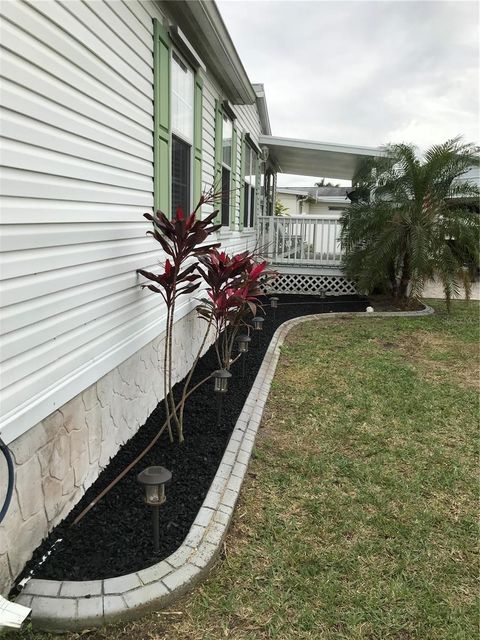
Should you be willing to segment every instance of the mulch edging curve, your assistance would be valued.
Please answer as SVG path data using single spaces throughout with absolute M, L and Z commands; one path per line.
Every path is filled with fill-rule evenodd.
M 252 387 L 233 431 L 221 462 L 205 499 L 187 536 L 179 548 L 165 560 L 131 574 L 103 580 L 77 581 L 63 581 L 31 579 L 15 601 L 32 609 L 32 620 L 35 628 L 55 632 L 76 631 L 140 617 L 150 611 L 165 608 L 206 577 L 221 550 L 245 476 L 282 346 L 291 329 L 304 322 L 342 317 L 420 317 L 433 314 L 434 310 L 426 305 L 424 310 L 407 312 L 336 312 L 325 314 L 314 314 L 287 320 L 274 333 Z

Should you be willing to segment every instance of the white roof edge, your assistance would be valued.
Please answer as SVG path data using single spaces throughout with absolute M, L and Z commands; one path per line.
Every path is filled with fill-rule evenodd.
M 276 191 L 280 193 L 288 194 L 293 195 L 308 195 L 309 191 L 308 190 L 309 188 L 307 187 L 303 189 L 300 188 L 296 189 L 291 188 L 287 187 L 280 187 L 278 185 Z
M 319 196 L 315 199 L 319 202 L 336 204 L 339 203 L 344 203 L 348 204 L 350 203 L 346 196 Z
M 309 140 L 290 138 L 268 135 L 261 135 L 259 139 L 260 144 L 280 145 L 286 147 L 294 147 L 314 150 L 356 154 L 370 156 L 380 156 L 385 155 L 385 150 L 381 147 L 373 147 L 335 143 L 322 142 Z
M 261 123 L 262 130 L 262 134 L 271 135 L 271 128 L 265 91 L 263 83 L 252 83 L 253 89 L 256 95 L 256 101 Z
M 343 203 L 350 204 L 348 200 L 346 200 L 346 196 L 315 196 L 309 192 L 309 188 L 302 189 L 300 188 L 296 189 L 285 187 L 277 187 L 277 192 L 286 195 L 298 196 L 299 195 L 310 195 L 317 200 L 317 202 L 336 204 L 341 204 Z M 346 187 L 346 189 L 351 189 L 351 187 Z

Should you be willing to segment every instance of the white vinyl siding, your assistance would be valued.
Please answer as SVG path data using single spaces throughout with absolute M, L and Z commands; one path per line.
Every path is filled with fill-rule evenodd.
M 150 224 L 141 215 L 153 207 L 152 97 L 153 67 L 153 16 L 162 17 L 152 3 L 147 6 L 154 14 L 148 15 L 141 4 L 117 2 L 55 2 L 47 1 L 32 3 L 15 1 L 2 3 L 2 167 L 1 176 L 2 206 L 1 269 L 2 326 L 1 350 L 2 368 L 2 435 L 10 441 L 131 355 L 162 331 L 158 299 L 141 291 L 136 269 L 154 267 L 159 257 L 158 245 L 144 235 Z
M 338 219 L 342 216 L 342 211 L 338 210 L 332 210 L 328 207 L 334 206 L 337 207 L 342 205 L 344 203 L 334 202 L 319 202 L 317 203 L 311 203 L 309 210 L 309 215 L 316 215 L 320 216 L 324 218 L 334 219 Z M 345 202 L 345 208 L 348 208 L 348 202 Z
M 159 297 L 140 290 L 137 268 L 155 269 L 161 256 L 157 243 L 144 234 L 151 226 L 141 215 L 153 208 L 153 16 L 162 19 L 157 3 L 118 0 L 83 3 L 78 0 L 30 2 L 2 2 L 2 162 L 1 177 L 2 245 L 0 294 L 3 308 L 1 345 L 2 378 L 0 431 L 7 441 L 11 441 L 135 353 L 164 330 L 164 317 Z M 205 77 L 203 121 L 203 186 L 211 187 L 213 180 L 214 102 L 220 91 Z M 237 109 L 239 131 L 248 131 L 256 140 L 260 129 L 255 105 Z M 224 239 L 228 251 L 245 250 L 245 237 L 238 233 Z M 194 299 L 182 301 L 177 318 L 193 309 Z M 238 226 L 239 201 L 237 197 L 235 218 Z

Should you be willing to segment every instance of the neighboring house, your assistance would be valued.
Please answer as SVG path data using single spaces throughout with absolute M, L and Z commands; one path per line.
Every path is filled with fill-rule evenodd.
M 277 187 L 277 198 L 287 209 L 287 215 L 317 215 L 323 217 L 339 218 L 341 214 L 350 203 L 348 193 L 353 189 L 349 187 Z
M 282 274 L 276 283 L 283 286 L 283 291 L 290 292 L 300 285 L 299 277 L 301 273 L 307 292 L 316 293 L 323 290 L 334 294 L 354 292 L 342 276 L 342 248 L 340 242 L 341 229 L 340 220 L 342 214 L 355 199 L 356 191 L 354 187 L 325 187 L 277 187 L 277 199 L 285 209 L 284 214 L 272 221 L 261 217 L 262 231 L 262 244 L 268 248 L 269 257 Z M 463 206 L 479 210 L 478 198 L 465 198 L 456 196 L 449 199 L 453 207 Z M 480 181 L 479 165 L 475 165 L 456 182 L 468 181 L 478 185 Z M 306 142 L 305 147 L 311 147 L 313 143 Z
M 230 194 L 221 200 L 219 218 L 224 225 L 216 237 L 227 252 L 236 252 L 255 245 L 257 222 L 274 209 L 277 171 L 315 176 L 328 175 L 349 180 L 361 158 L 379 153 L 375 149 L 272 137 L 263 86 L 251 84 L 214 1 L 83 0 L 29 2 L 14 0 L 1 3 L 2 135 L 1 203 L 2 207 L 2 374 L 0 435 L 10 446 L 16 464 L 16 486 L 11 507 L 0 529 L 0 591 L 5 594 L 39 542 L 70 511 L 122 444 L 135 433 L 162 398 L 161 376 L 165 313 L 159 298 L 141 289 L 137 268 L 153 270 L 163 257 L 156 242 L 144 234 L 150 227 L 141 214 L 159 207 L 168 215 L 179 205 L 190 211 L 204 188 L 215 186 Z M 176 312 L 174 379 L 179 381 L 190 368 L 200 337 L 194 297 L 183 299 Z M 0 484 L 6 471 L 0 466 Z M 213 210 L 205 205 L 203 215 Z

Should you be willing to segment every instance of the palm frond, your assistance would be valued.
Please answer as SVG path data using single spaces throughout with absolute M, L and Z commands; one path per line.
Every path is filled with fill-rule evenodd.
M 472 143 L 463 143 L 460 137 L 430 147 L 421 161 L 413 145 L 399 144 L 385 146 L 383 157 L 371 159 L 362 166 L 356 177 L 359 183 L 369 186 L 364 192 L 370 197 L 352 205 L 342 216 L 341 242 L 345 250 L 344 265 L 347 274 L 367 292 L 377 286 L 407 279 L 411 297 L 419 297 L 426 281 L 436 276 L 442 281 L 448 305 L 453 296 L 458 295 L 462 284 L 468 297 L 470 288 L 465 279 L 465 265 L 478 264 L 480 229 L 477 198 L 479 194 L 478 187 L 462 177 L 478 160 L 478 150 Z

